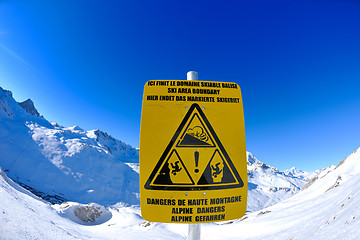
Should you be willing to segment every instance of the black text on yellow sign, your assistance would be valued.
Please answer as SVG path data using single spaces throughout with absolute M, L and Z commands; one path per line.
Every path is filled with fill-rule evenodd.
M 246 157 L 244 125 L 240 87 L 234 83 L 196 81 L 174 80 L 153 80 L 145 84 L 143 103 L 140 140 L 140 177 L 141 209 L 143 217 L 148 221 L 190 223 L 223 221 L 239 218 L 246 212 L 247 186 Z

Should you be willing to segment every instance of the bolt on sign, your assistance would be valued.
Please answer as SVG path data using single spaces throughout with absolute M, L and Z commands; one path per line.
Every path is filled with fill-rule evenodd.
M 243 108 L 240 88 L 236 83 L 184 80 L 150 80 L 145 85 L 144 90 L 140 136 L 140 191 L 141 211 L 143 218 L 149 221 L 171 223 L 199 223 L 223 221 L 240 218 L 245 214 L 247 201 L 247 168 Z

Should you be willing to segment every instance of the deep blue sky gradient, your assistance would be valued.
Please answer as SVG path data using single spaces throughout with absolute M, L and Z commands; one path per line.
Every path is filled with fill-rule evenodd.
M 13 91 L 16 100 L 21 101 L 31 98 L 42 115 L 49 120 L 65 126 L 78 125 L 87 130 L 98 128 L 138 148 L 143 86 L 146 81 L 153 79 L 186 79 L 186 72 L 192 70 L 198 71 L 200 80 L 228 81 L 238 83 L 242 89 L 246 129 L 247 149 L 262 161 L 284 170 L 293 166 L 309 171 L 336 164 L 360 146 L 360 2 L 353 0 L 318 0 L 199 1 L 88 1 L 2 0 L 0 4 L 0 86 Z

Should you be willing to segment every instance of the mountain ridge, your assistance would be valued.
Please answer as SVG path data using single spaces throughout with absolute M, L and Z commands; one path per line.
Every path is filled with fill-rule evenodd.
M 137 204 L 139 200 L 138 175 L 127 163 L 138 162 L 138 151 L 129 145 L 122 142 L 99 130 L 86 131 L 78 127 L 63 127 L 53 122 L 49 122 L 39 114 L 31 100 L 25 100 L 26 104 L 18 103 L 12 96 L 11 91 L 0 88 L 0 153 L 0 165 L 12 179 L 29 189 L 33 189 L 46 195 L 59 197 L 85 203 L 95 201 L 104 204 L 114 204 L 118 202 L 123 202 L 127 204 Z
M 98 129 L 87 131 L 78 126 L 64 127 L 54 122 L 49 122 L 37 111 L 33 102 L 29 99 L 21 103 L 13 99 L 11 91 L 0 89 L 0 94 L 0 138 L 4 142 L 0 146 L 0 151 L 7 153 L 0 158 L 0 164 L 11 178 L 25 188 L 54 203 L 59 203 L 66 200 L 77 201 L 81 203 L 96 202 L 103 204 L 113 204 L 120 202 L 127 204 L 139 204 L 139 166 L 138 161 L 139 151 L 127 144 Z M 252 153 L 247 152 L 247 163 L 249 184 L 248 211 L 252 212 L 274 204 L 291 196 L 298 191 L 307 183 L 306 172 L 297 170 L 297 174 L 288 172 L 282 172 L 275 168 L 259 161 Z M 120 194 L 113 193 L 120 189 Z

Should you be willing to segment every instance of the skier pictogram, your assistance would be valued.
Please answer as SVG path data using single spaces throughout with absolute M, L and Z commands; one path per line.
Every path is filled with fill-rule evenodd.
M 176 161 L 175 164 L 171 163 L 172 171 L 170 172 L 174 175 L 176 175 L 176 173 L 181 171 L 182 169 L 183 168 L 179 167 L 179 161 Z
M 215 168 L 214 165 L 211 165 L 213 171 L 212 175 L 215 179 L 221 172 L 222 174 L 222 169 L 219 168 L 220 163 L 221 162 L 215 164 Z

